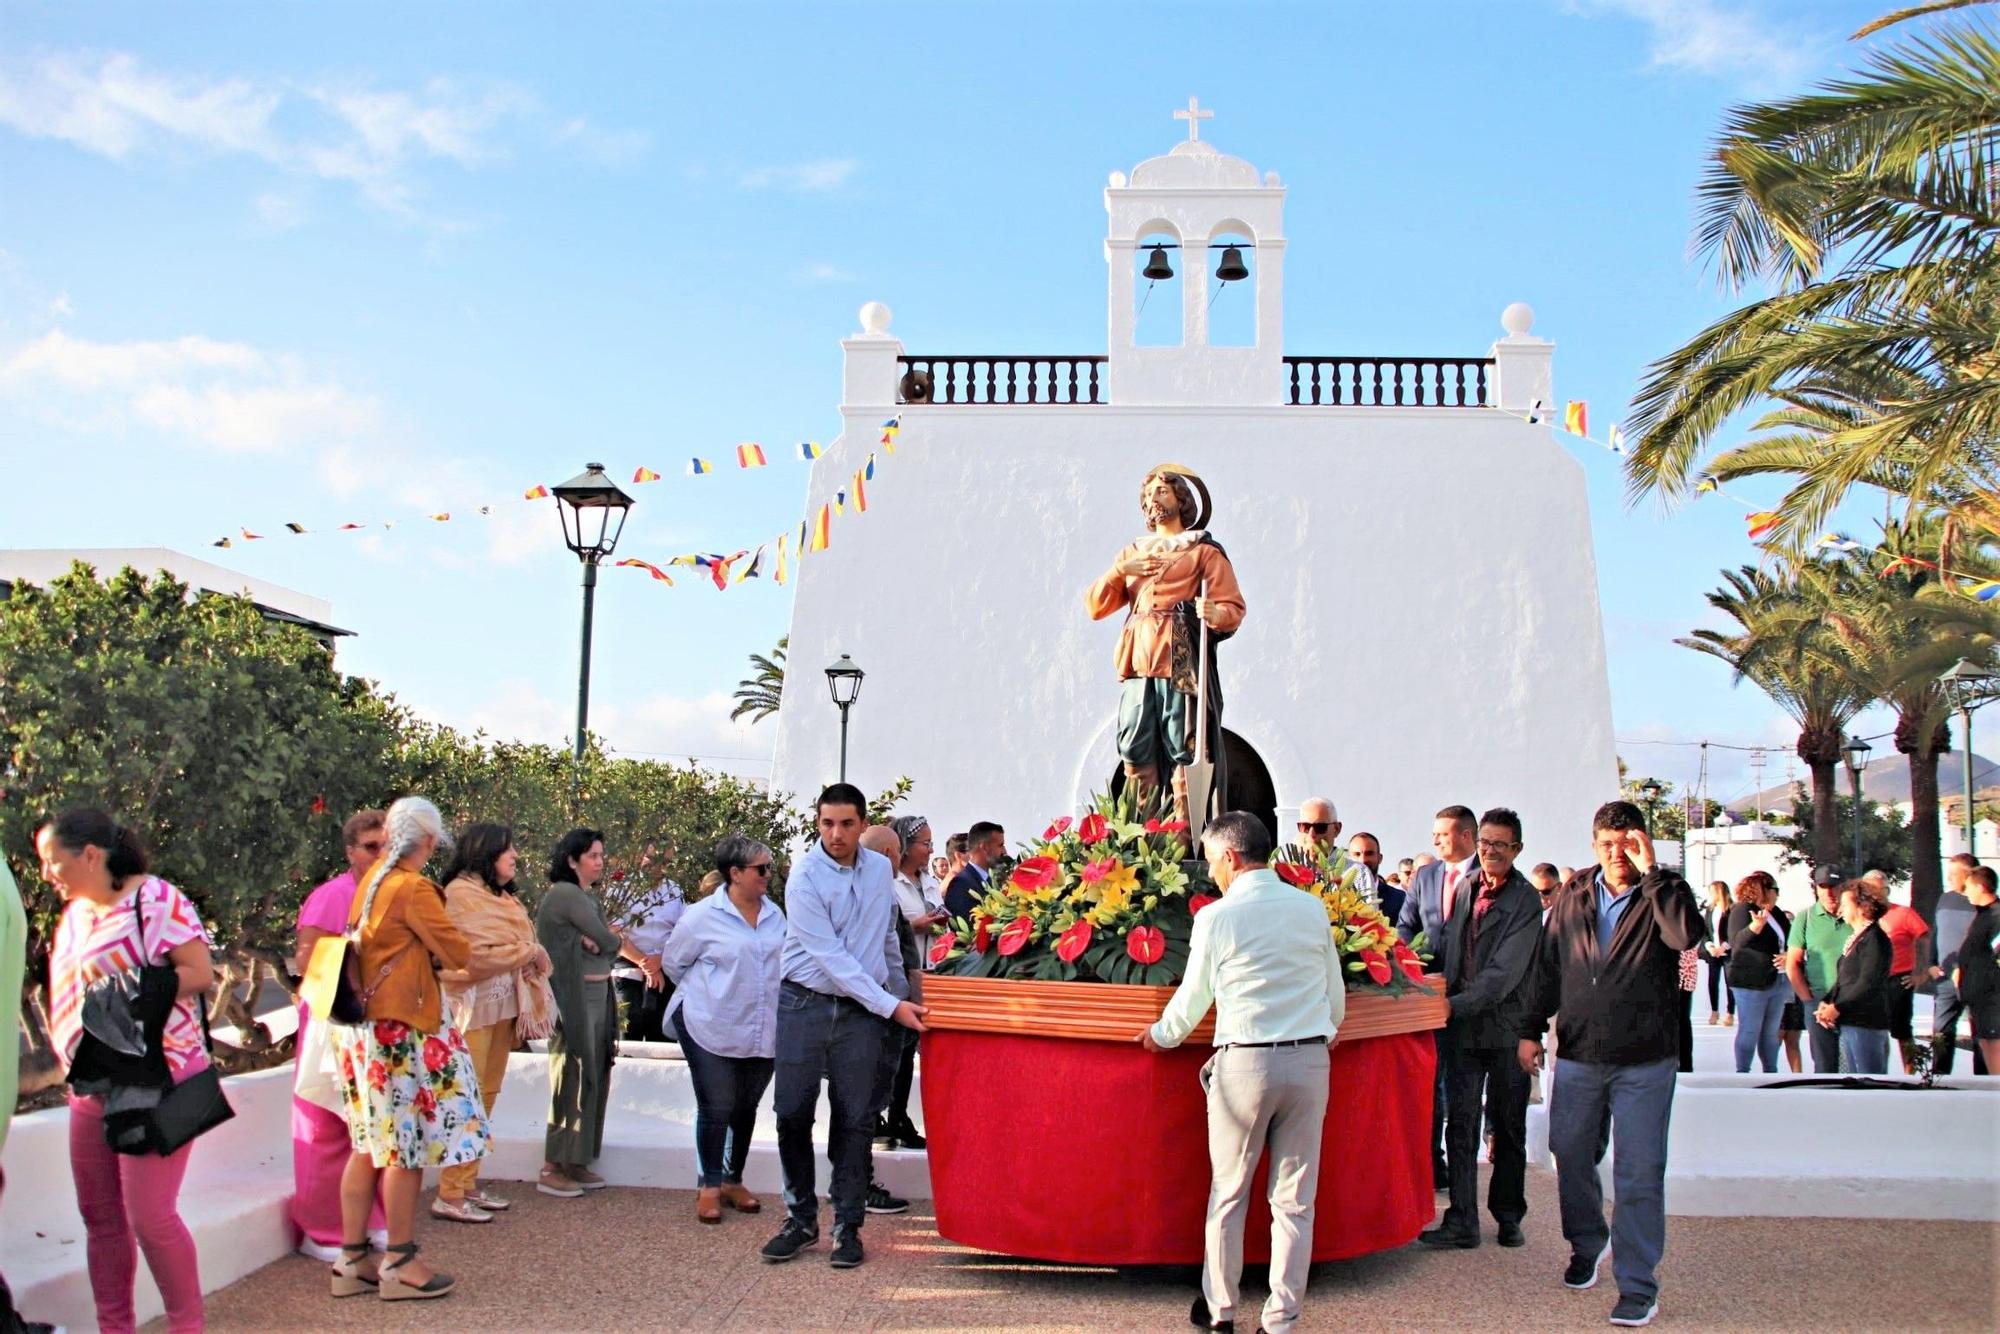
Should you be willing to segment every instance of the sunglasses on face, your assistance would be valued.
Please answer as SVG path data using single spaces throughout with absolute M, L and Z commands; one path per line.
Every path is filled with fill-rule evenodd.
M 772 862 L 747 865 L 739 868 L 749 872 L 754 872 L 768 879 L 772 870 Z
M 1309 832 L 1317 834 L 1324 834 L 1333 824 L 1329 821 L 1300 821 L 1297 825 L 1298 830 L 1302 832 Z

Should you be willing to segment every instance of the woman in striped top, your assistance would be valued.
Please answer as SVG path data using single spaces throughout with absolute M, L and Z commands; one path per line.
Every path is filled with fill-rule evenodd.
M 208 1062 L 196 1006 L 213 981 L 208 946 L 197 911 L 181 891 L 149 872 L 146 852 L 136 836 L 99 811 L 70 809 L 42 827 L 35 840 L 44 875 L 67 901 L 53 940 L 50 968 L 51 1030 L 58 1056 L 72 1082 L 85 1078 L 91 1060 L 82 1018 L 85 991 L 93 982 L 152 964 L 169 963 L 178 975 L 178 991 L 166 1018 L 161 1043 L 169 1077 L 177 1084 L 205 1068 Z M 99 1327 L 108 1334 L 133 1331 L 137 1250 L 143 1249 L 174 1334 L 202 1330 L 204 1317 L 195 1243 L 176 1206 L 192 1143 L 167 1156 L 115 1153 L 105 1139 L 103 1100 L 71 1090 L 70 1099 L 70 1156 L 80 1212 L 86 1227 L 88 1269 Z

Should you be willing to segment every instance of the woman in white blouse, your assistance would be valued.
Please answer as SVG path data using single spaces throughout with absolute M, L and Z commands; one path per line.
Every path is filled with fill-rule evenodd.
M 697 1102 L 695 1130 L 699 1171 L 697 1217 L 703 1223 L 720 1223 L 724 1204 L 742 1213 L 757 1213 L 761 1203 L 741 1185 L 757 1110 L 774 1072 L 776 1023 L 785 922 L 781 911 L 767 899 L 774 857 L 768 846 L 737 833 L 718 843 L 714 858 L 724 889 L 690 906 L 675 929 L 660 963 L 675 985 L 667 1016 L 688 1064 Z

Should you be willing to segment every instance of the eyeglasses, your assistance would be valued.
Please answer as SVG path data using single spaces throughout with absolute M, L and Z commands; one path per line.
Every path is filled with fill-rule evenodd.
M 376 840 L 359 842 L 356 846 L 370 855 L 380 855 L 385 845 L 385 840 L 377 839 Z
M 1317 821 L 1313 822 L 1301 821 L 1297 824 L 1298 831 L 1324 834 L 1334 823 L 1330 821 Z
M 772 870 L 772 863 L 767 862 L 758 864 L 747 865 L 739 868 L 749 872 L 755 872 L 768 879 Z
M 1497 841 L 1481 839 L 1477 841 L 1477 849 L 1482 852 L 1488 852 L 1499 853 L 1516 848 L 1520 845 L 1511 841 Z

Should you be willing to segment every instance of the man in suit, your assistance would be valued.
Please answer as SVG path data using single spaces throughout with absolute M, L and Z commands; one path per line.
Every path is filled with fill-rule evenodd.
M 1494 1145 L 1487 1208 L 1498 1224 L 1499 1245 L 1516 1248 L 1526 1243 L 1520 1224 L 1525 1215 L 1525 1128 L 1528 1079 L 1518 1060 L 1518 1036 L 1524 1011 L 1526 983 L 1541 925 L 1541 898 L 1513 864 L 1523 845 L 1519 815 L 1508 808 L 1494 808 L 1480 817 L 1476 846 L 1478 870 L 1455 900 L 1439 953 L 1450 1007 L 1443 1040 L 1450 1050 L 1447 1143 L 1451 1202 L 1439 1226 L 1421 1234 L 1419 1241 L 1433 1247 L 1476 1248 L 1480 1242 L 1477 1218 L 1477 1162 L 1483 1104 L 1490 1113 Z
M 944 894 L 944 910 L 954 918 L 968 918 L 978 897 L 985 892 L 989 878 L 989 869 L 1004 852 L 1005 836 L 1003 826 L 982 820 L 972 825 L 969 831 L 965 865 L 951 880 Z
M 1464 805 L 1450 805 L 1437 812 L 1431 836 L 1437 859 L 1415 869 L 1396 928 L 1406 942 L 1422 934 L 1434 968 L 1440 965 L 1445 922 L 1460 890 L 1476 867 L 1475 846 L 1477 824 L 1473 812 Z M 1432 1149 L 1435 1188 L 1442 1192 L 1450 1187 L 1444 1143 L 1449 1059 L 1450 1052 L 1440 1032 L 1437 1038 L 1437 1073 L 1434 1087 Z
M 1363 872 L 1357 879 L 1357 885 L 1373 891 L 1384 915 L 1392 924 L 1399 920 L 1406 895 L 1402 888 L 1383 879 L 1381 874 L 1382 854 L 1379 839 L 1370 832 L 1359 832 L 1349 840 L 1346 851 L 1348 860 L 1359 865 Z

